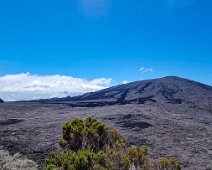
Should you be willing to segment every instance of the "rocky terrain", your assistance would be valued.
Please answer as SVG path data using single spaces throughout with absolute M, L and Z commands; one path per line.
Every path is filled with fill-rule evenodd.
M 197 82 L 175 77 L 165 77 L 165 78 L 135 82 L 110 88 L 76 97 L 70 97 L 59 99 L 55 99 L 26 102 L 8 102 L 0 104 L 0 145 L 4 150 L 8 150 L 11 154 L 20 153 L 28 158 L 36 161 L 41 167 L 45 156 L 51 150 L 59 150 L 57 142 L 61 135 L 61 124 L 67 121 L 74 117 L 85 117 L 92 116 L 101 120 L 110 126 L 116 127 L 128 140 L 130 144 L 147 145 L 150 149 L 151 158 L 156 158 L 160 156 L 176 156 L 184 165 L 183 169 L 190 170 L 204 170 L 212 164 L 211 154 L 212 152 L 212 87 Z
M 0 103 L 4 103 L 5 102 L 1 99 L 0 98 Z

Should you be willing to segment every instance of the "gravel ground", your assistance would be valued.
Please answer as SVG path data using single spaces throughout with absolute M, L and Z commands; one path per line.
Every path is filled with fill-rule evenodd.
M 12 154 L 20 153 L 28 158 L 33 160 L 42 166 L 46 154 L 51 150 L 58 151 L 59 149 L 57 142 L 62 134 L 61 129 L 61 125 L 65 122 L 70 120 L 74 117 L 85 117 L 92 116 L 101 120 L 110 126 L 116 127 L 128 140 L 130 144 L 148 145 L 150 149 L 150 156 L 153 158 L 157 158 L 163 156 L 176 156 L 184 165 L 184 170 L 204 170 L 211 165 L 212 161 L 210 155 L 212 151 L 212 113 L 209 111 L 204 111 L 196 109 L 187 108 L 182 105 L 168 105 L 164 106 L 135 104 L 94 107 L 71 107 L 65 104 L 48 104 L 26 103 L 4 103 L 0 104 L 0 145 L 4 150 L 8 150 Z

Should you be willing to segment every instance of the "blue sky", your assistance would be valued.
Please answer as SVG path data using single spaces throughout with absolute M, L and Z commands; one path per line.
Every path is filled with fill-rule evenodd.
M 59 74 L 89 80 L 93 80 L 99 78 L 112 78 L 110 85 L 118 84 L 125 80 L 130 81 L 174 75 L 188 78 L 212 85 L 212 0 L 99 0 L 38 0 L 34 1 L 24 0 L 7 0 L 5 1 L 0 1 L 0 76 L 24 73 L 28 72 L 32 75 L 42 75 L 42 76 Z

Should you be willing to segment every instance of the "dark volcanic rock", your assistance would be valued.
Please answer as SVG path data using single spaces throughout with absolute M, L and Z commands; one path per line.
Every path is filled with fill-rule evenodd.
M 16 119 L 12 118 L 14 119 L 10 119 L 2 120 L 0 121 L 0 125 L 8 125 L 15 124 L 21 122 L 25 121 L 23 120 L 25 119 Z
M 146 122 L 140 122 L 128 121 L 124 121 L 122 122 L 118 122 L 118 125 L 119 123 L 121 127 L 129 128 L 133 128 L 144 129 L 152 126 L 152 125 Z
M 176 156 L 184 165 L 186 170 L 192 170 L 196 169 L 201 170 L 205 170 L 205 168 L 211 161 L 210 156 L 207 151 L 211 149 L 212 143 L 212 115 L 210 111 L 202 110 L 203 109 L 185 107 L 185 106 L 177 104 L 170 104 L 170 108 L 161 106 L 155 106 L 144 104 L 113 105 L 109 106 L 93 107 L 71 107 L 66 104 L 48 104 L 12 102 L 10 103 L 2 103 L 0 109 L 0 118 L 1 122 L 0 129 L 0 147 L 2 146 L 4 150 L 8 150 L 11 154 L 20 153 L 30 159 L 34 160 L 41 165 L 44 163 L 44 159 L 49 151 L 58 151 L 59 149 L 58 141 L 62 136 L 62 129 L 61 127 L 63 123 L 70 120 L 75 117 L 86 117 L 93 116 L 103 121 L 108 125 L 119 129 L 120 133 L 126 137 L 129 144 L 138 145 L 147 145 L 150 149 L 150 157 L 157 158 L 163 156 Z M 21 122 L 17 122 L 16 118 L 20 118 L 17 120 L 25 120 Z
M 119 117 L 118 118 L 118 122 L 115 123 L 117 124 L 121 127 L 128 129 L 132 129 L 136 131 L 140 131 L 139 130 L 148 128 L 152 126 L 150 123 L 146 122 L 149 118 L 147 116 L 143 116 L 142 114 L 137 115 L 137 114 L 129 114 Z

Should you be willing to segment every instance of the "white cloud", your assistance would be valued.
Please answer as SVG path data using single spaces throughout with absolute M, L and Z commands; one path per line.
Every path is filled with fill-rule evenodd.
M 103 89 L 107 87 L 111 84 L 112 79 L 108 78 L 98 78 L 93 80 L 89 80 L 67 76 L 61 75 L 39 75 L 27 73 L 20 73 L 22 74 L 6 75 L 0 77 L 0 98 L 1 98 L 7 101 L 16 100 L 26 100 L 43 98 L 60 97 L 64 97 L 69 95 L 71 96 L 81 94 L 86 92 L 95 91 Z
M 143 73 L 149 73 L 153 72 L 153 68 L 148 68 L 142 67 L 138 70 L 141 71 Z
M 126 80 L 125 79 L 122 83 L 122 84 L 126 84 L 130 82 Z

